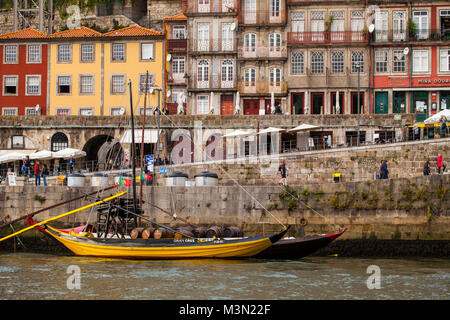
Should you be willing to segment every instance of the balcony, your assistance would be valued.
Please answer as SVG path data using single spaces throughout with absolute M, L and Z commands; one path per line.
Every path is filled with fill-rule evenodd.
M 253 11 L 245 10 L 241 10 L 239 19 L 239 23 L 245 25 L 251 25 L 274 24 L 286 24 L 286 10 L 271 11 L 273 10 L 257 10 Z
M 375 30 L 372 36 L 374 42 L 379 43 L 391 42 L 418 41 L 450 41 L 450 31 L 442 31 L 438 29 L 418 29 L 413 32 L 408 32 L 405 30 L 401 32 L 390 30 Z
M 169 84 L 186 84 L 186 78 L 183 76 L 186 74 L 182 73 L 169 73 L 168 76 L 168 80 L 167 80 Z
M 287 59 L 287 49 L 285 46 L 277 47 L 262 47 L 259 46 L 255 47 L 240 47 L 238 50 L 238 59 L 252 59 L 256 60 L 275 59 L 273 60 L 280 59 Z
M 207 79 L 203 81 L 204 80 L 199 80 L 195 77 L 189 81 L 189 90 L 194 91 L 209 91 L 214 90 L 221 91 L 236 90 L 236 81 L 233 80 L 229 81 L 223 81 L 219 75 L 213 75 Z
M 168 48 L 167 46 L 168 51 L 177 52 L 182 52 L 187 51 L 187 39 L 169 39 L 168 42 Z
M 240 94 L 261 95 L 269 95 L 273 92 L 275 94 L 287 94 L 287 81 L 275 82 L 268 82 L 260 81 L 250 82 L 240 81 L 238 84 L 238 89 Z
M 217 39 L 209 40 L 205 40 L 193 39 L 190 43 L 189 53 L 192 54 L 215 54 L 219 53 L 221 54 L 226 53 L 235 54 L 236 52 L 235 39 L 226 39 L 219 38 Z
M 176 115 L 178 110 L 178 103 L 169 102 L 165 104 L 169 112 L 169 115 Z M 186 103 L 184 103 L 183 106 L 184 114 L 186 114 Z
M 328 3 L 341 2 L 345 3 L 350 1 L 353 2 L 361 2 L 361 0 L 287 0 L 287 4 L 290 5 L 300 4 L 311 3 Z M 375 0 L 370 0 L 373 1 Z
M 199 14 L 230 14 L 237 15 L 237 0 L 214 0 L 204 1 L 196 0 L 194 1 L 188 1 L 188 6 L 187 10 L 186 15 Z
M 288 32 L 288 43 L 291 44 L 319 43 L 364 43 L 368 42 L 369 36 L 368 32 L 362 31 L 324 31 L 320 32 Z

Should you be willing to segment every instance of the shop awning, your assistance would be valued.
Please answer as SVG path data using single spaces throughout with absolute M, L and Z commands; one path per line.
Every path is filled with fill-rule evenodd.
M 320 127 L 313 125 L 306 124 L 302 124 L 292 129 L 291 129 L 287 131 L 303 131 L 312 130 L 320 128 Z
M 157 143 L 158 137 L 158 130 L 156 129 L 145 129 L 144 134 L 144 143 Z M 125 144 L 131 144 L 132 142 L 132 131 L 131 129 L 126 131 L 125 132 L 120 142 L 120 143 Z M 142 143 L 142 129 L 135 129 L 134 131 L 135 139 L 135 143 Z
M 35 152 L 37 150 L 0 150 L 0 163 L 5 163 L 25 159 L 27 155 L 29 155 Z
M 267 128 L 258 132 L 257 134 L 262 134 L 273 133 L 278 132 L 286 130 L 284 129 L 272 127 L 268 127 L 270 128 Z
M 66 148 L 56 152 L 53 152 L 53 158 L 68 158 L 71 156 L 74 158 L 80 158 L 86 156 L 86 152 L 78 149 L 68 148 Z

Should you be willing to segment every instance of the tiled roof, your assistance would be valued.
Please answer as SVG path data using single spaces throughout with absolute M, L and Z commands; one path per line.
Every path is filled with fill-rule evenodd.
M 136 25 L 132 26 L 131 26 L 117 30 L 114 30 L 107 33 L 103 34 L 103 36 L 108 37 L 119 37 L 124 36 L 122 37 L 133 36 L 155 36 L 162 35 L 162 33 L 158 31 L 151 29 L 146 28 Z
M 49 38 L 78 38 L 95 37 L 99 37 L 103 34 L 87 27 L 81 26 L 83 27 L 72 29 L 70 29 L 54 33 L 50 35 L 49 34 Z
M 180 13 L 178 14 L 164 18 L 166 19 L 163 20 L 168 21 L 174 21 L 187 20 L 187 17 L 183 14 L 185 13 Z
M 35 29 L 31 28 L 28 28 L 20 30 L 3 34 L 0 34 L 0 39 L 33 39 L 40 38 L 38 39 L 47 38 L 47 35 Z

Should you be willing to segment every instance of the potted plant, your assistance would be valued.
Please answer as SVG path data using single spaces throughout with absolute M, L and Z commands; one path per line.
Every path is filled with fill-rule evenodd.
M 414 38 L 416 35 L 417 30 L 417 26 L 415 22 L 411 20 L 410 20 L 408 25 L 408 29 L 410 38 Z

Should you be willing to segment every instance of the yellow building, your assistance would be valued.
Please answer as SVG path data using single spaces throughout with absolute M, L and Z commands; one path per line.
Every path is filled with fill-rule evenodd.
M 135 114 L 139 114 L 144 104 L 144 95 L 146 74 L 148 70 L 150 81 L 150 86 L 163 87 L 164 71 L 164 45 L 162 33 L 138 26 L 133 26 L 103 34 L 85 27 L 58 32 L 50 35 L 50 57 L 49 115 L 116 115 L 129 114 L 130 98 L 129 100 L 128 80 L 132 83 L 133 104 L 135 108 Z M 153 107 L 152 112 L 158 104 L 157 91 L 152 95 L 148 95 L 147 106 Z M 160 92 L 162 100 L 164 92 Z

